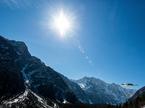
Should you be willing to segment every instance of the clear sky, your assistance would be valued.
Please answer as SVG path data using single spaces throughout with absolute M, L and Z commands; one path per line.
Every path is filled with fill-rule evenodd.
M 120 84 L 126 82 L 134 83 L 139 85 L 138 88 L 145 85 L 145 0 L 0 0 L 0 35 L 4 36 L 7 38 L 17 40 L 24 41 L 27 45 L 31 54 L 41 59 L 45 64 L 50 66 L 55 69 L 55 70 L 72 79 L 78 79 L 84 76 L 92 76 L 103 80 L 110 83 L 114 82 Z M 73 28 L 74 26 L 73 32 L 66 35 L 71 35 L 66 38 L 62 39 L 53 31 L 49 29 L 50 18 L 51 14 L 56 13 L 61 7 L 75 18 Z M 83 50 L 85 54 L 81 52 Z

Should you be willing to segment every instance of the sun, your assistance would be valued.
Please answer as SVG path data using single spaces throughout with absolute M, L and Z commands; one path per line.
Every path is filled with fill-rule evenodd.
M 71 27 L 71 23 L 69 18 L 64 14 L 63 10 L 61 10 L 59 14 L 57 14 L 59 15 L 54 18 L 54 25 L 56 29 L 57 31 L 58 29 L 58 33 L 59 32 L 61 36 L 65 36 L 66 32 L 68 32 Z
M 70 16 L 61 9 L 58 13 L 53 16 L 53 18 L 52 23 L 51 21 L 54 30 L 62 37 L 67 37 L 69 32 L 72 30 L 72 21 Z

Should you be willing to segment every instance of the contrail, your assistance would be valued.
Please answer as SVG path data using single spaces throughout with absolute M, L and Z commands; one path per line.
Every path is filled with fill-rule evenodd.
M 93 65 L 93 63 L 89 56 L 87 54 L 83 47 L 78 39 L 74 38 L 72 39 L 74 39 L 74 43 L 79 50 L 80 52 L 90 65 Z

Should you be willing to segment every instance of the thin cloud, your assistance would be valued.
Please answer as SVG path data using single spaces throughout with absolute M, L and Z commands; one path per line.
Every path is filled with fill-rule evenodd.
M 93 65 L 93 62 L 92 61 L 87 54 L 81 44 L 79 40 L 75 39 L 75 44 L 84 58 L 85 58 L 90 65 Z
M 0 1 L 0 3 L 2 3 L 6 5 L 10 8 L 13 9 L 14 8 L 18 8 L 19 6 L 18 1 L 16 0 L 2 0 L 4 1 Z
M 139 86 L 137 84 L 129 83 L 122 83 L 121 85 L 124 87 L 130 87 Z
M 33 7 L 37 7 L 41 2 L 38 0 L 34 2 L 32 1 L 34 0 L 2 0 L 1 2 L 0 0 L 0 4 L 3 4 L 9 7 L 10 9 L 21 8 Z

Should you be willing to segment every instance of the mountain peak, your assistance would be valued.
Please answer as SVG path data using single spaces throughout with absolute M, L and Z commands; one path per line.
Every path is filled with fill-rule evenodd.
M 86 76 L 78 80 L 75 81 L 79 83 L 77 84 L 82 84 L 82 83 L 88 87 L 89 86 L 91 85 L 89 84 L 97 86 L 98 85 L 107 85 L 107 83 L 102 80 L 98 79 L 94 77 L 86 77 Z
M 2 37 L 0 37 L 0 80 L 0 99 L 6 99 L 8 99 L 22 92 L 27 88 L 28 88 L 39 95 L 51 100 L 56 101 L 61 103 L 65 100 L 68 102 L 73 103 L 77 103 L 81 102 L 82 103 L 103 104 L 107 103 L 111 104 L 115 104 L 124 102 L 125 101 L 129 98 L 129 94 L 132 94 L 127 90 L 122 88 L 115 85 L 114 86 L 94 77 L 86 77 L 86 76 L 81 79 L 74 81 L 71 80 L 52 69 L 51 67 L 47 66 L 39 59 L 37 57 L 31 56 L 25 43 L 23 42 L 11 40 L 6 39 Z M 26 96 L 25 94 L 32 94 L 34 98 L 35 97 L 33 92 L 24 92 L 24 97 Z M 28 81 L 29 80 L 29 84 L 26 88 L 24 82 Z M 7 98 L 2 98 L 2 97 L 6 97 Z
M 118 85 L 114 83 L 110 84 L 103 81 L 94 77 L 86 77 L 86 76 L 78 80 L 76 80 L 76 83 L 83 89 L 90 99 L 92 103 L 105 103 L 103 102 L 113 104 L 120 103 L 124 103 L 129 97 L 130 99 L 130 95 L 131 97 L 135 91 L 132 91 L 124 88 L 119 85 Z
M 100 81 L 104 82 L 104 81 L 98 78 L 85 76 L 80 79 L 78 80 L 82 80 L 93 81 Z

